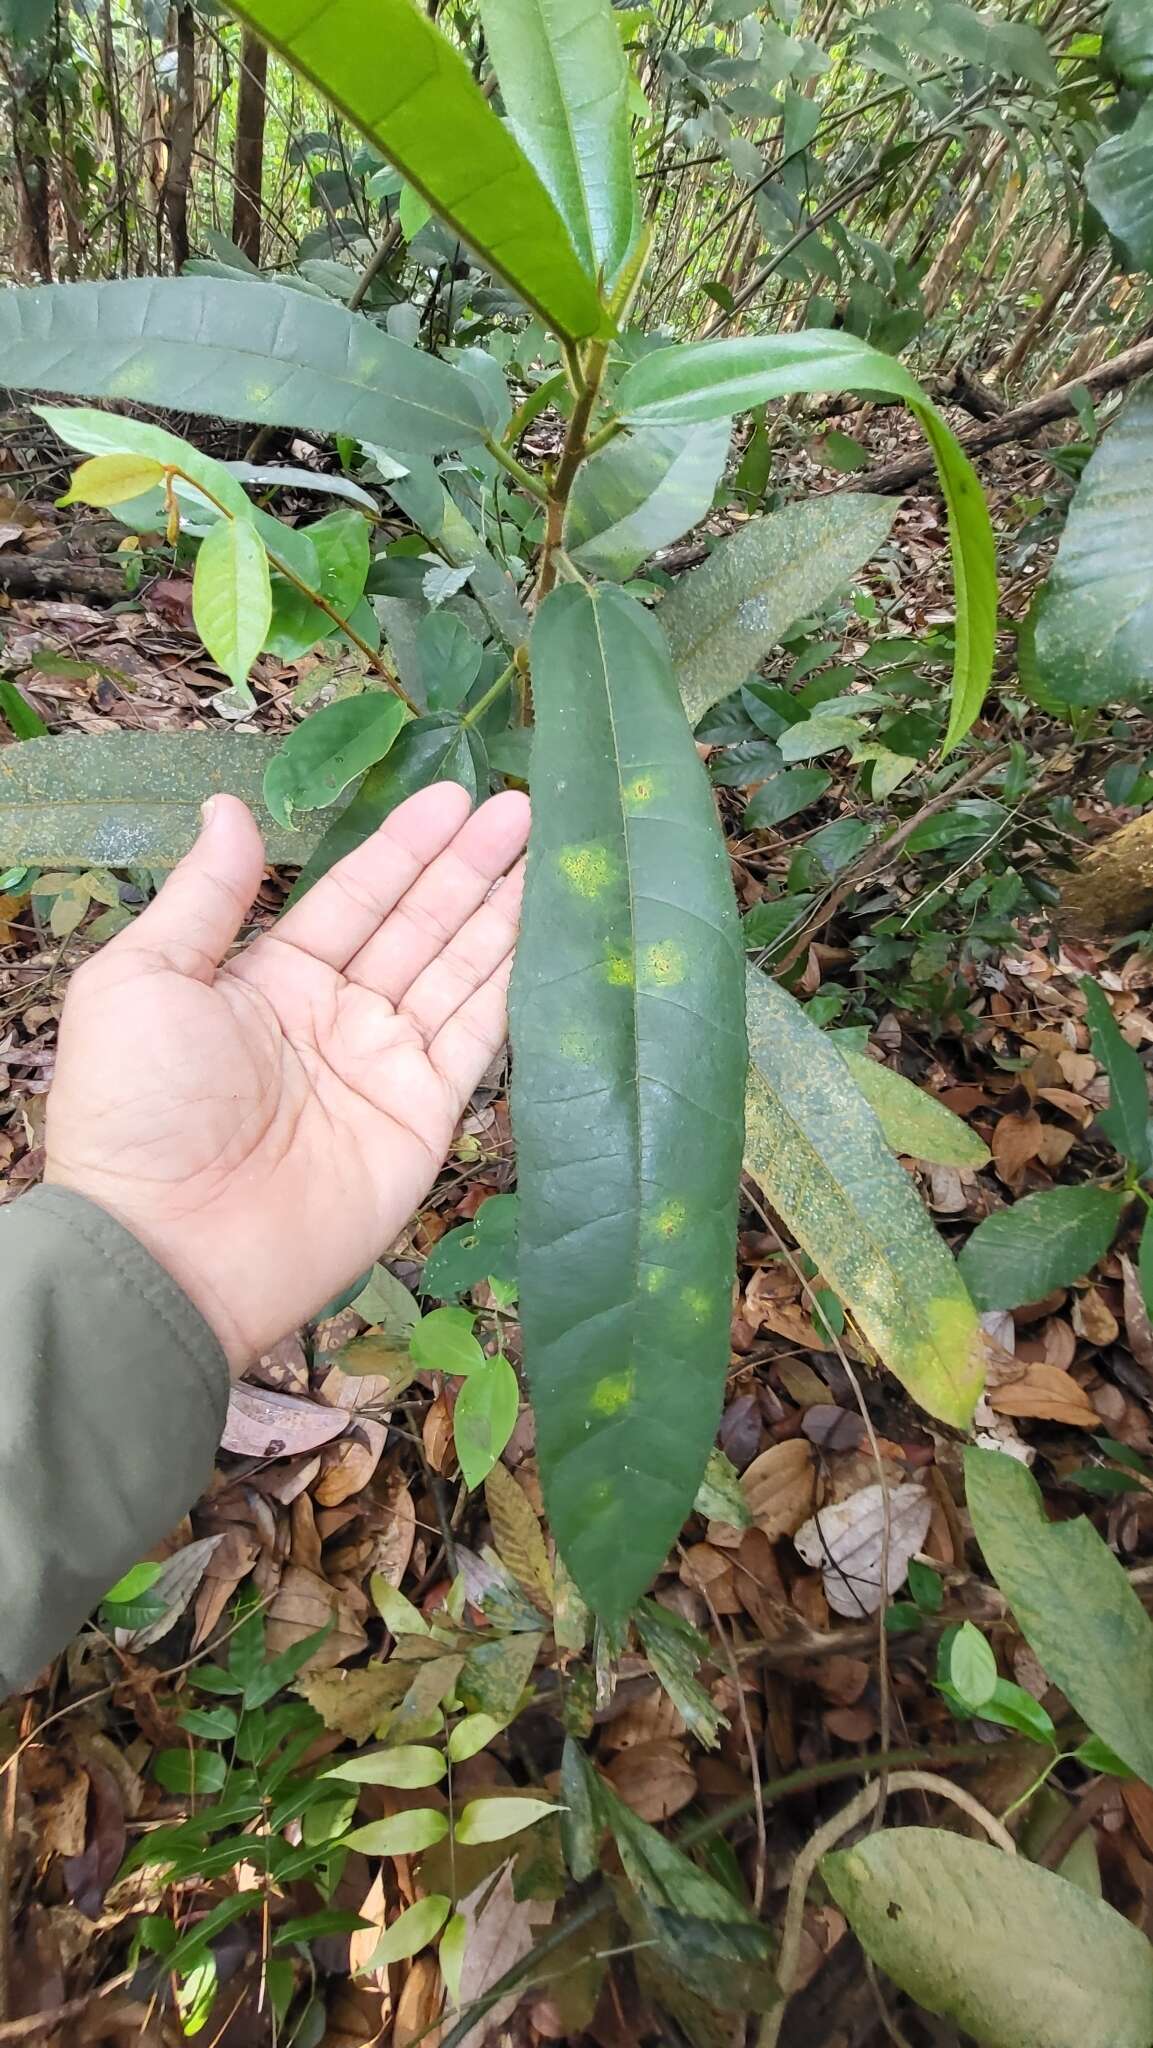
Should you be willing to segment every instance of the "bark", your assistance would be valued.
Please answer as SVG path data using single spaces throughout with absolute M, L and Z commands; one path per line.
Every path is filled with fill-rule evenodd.
M 258 266 L 260 262 L 262 226 L 262 195 L 266 94 L 267 48 L 251 31 L 245 31 L 241 49 L 234 156 L 234 195 L 231 230 L 232 241 Z
M 1100 842 L 1088 853 L 1077 872 L 1063 881 L 1058 919 L 1062 931 L 1077 936 L 1099 938 L 1147 927 L 1153 919 L 1153 811 L 1140 815 Z
M 168 229 L 174 270 L 180 272 L 190 253 L 188 226 L 188 200 L 195 131 L 195 26 L 192 6 L 185 1 L 176 9 L 176 39 L 177 59 L 175 83 L 170 105 L 167 137 L 168 155 L 164 186 L 164 214 Z
M 16 267 L 20 272 L 35 271 L 44 282 L 53 280 L 50 222 L 50 185 L 47 149 L 49 116 L 47 77 L 39 59 L 34 59 L 35 70 L 13 94 L 12 113 L 13 160 L 19 204 L 19 228 Z
M 1053 279 L 1043 297 L 1014 344 L 996 371 L 999 382 L 1006 383 L 1026 360 L 1039 336 L 1044 333 L 1057 306 L 1080 272 L 1084 259 L 1083 251 L 1079 246 L 1072 253 Z
M 1108 361 L 1089 370 L 1075 380 L 1007 412 L 961 437 L 961 444 L 970 457 L 1011 441 L 1023 441 L 1053 421 L 1076 414 L 1075 394 L 1086 388 L 1096 397 L 1111 390 L 1122 388 L 1141 376 L 1153 372 L 1153 340 L 1146 340 Z M 884 493 L 901 491 L 934 469 L 932 452 L 926 449 L 875 469 L 862 472 L 840 488 Z
M 81 594 L 114 602 L 125 598 L 124 572 L 93 559 L 80 559 L 67 556 L 26 555 L 4 550 L 0 552 L 0 588 L 11 594 L 30 597 L 48 596 L 61 592 Z
M 1007 148 L 1006 138 L 998 136 L 992 143 L 983 160 L 947 237 L 925 278 L 922 290 L 926 318 L 930 318 L 941 308 L 948 296 L 956 271 L 983 217 L 986 197 L 996 177 Z

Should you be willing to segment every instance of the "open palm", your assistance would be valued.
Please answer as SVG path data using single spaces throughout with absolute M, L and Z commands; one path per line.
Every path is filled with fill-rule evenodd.
M 470 817 L 467 794 L 443 783 L 413 796 L 269 930 L 225 966 L 220 965 L 256 897 L 265 859 L 256 823 L 238 799 L 216 797 L 196 845 L 143 915 L 76 974 L 65 1007 L 56 1077 L 49 1103 L 46 1178 L 85 1194 L 123 1222 L 183 1286 L 216 1331 L 236 1373 L 345 1286 L 395 1239 L 432 1184 L 469 1096 L 504 1039 L 506 991 L 516 933 L 529 805 L 515 792 L 493 798 Z

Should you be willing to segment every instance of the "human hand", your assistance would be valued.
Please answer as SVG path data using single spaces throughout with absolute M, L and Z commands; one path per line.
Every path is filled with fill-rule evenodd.
M 119 1220 L 174 1277 L 214 1328 L 235 1375 L 347 1285 L 392 1243 L 433 1184 L 468 1099 L 503 1040 L 529 818 L 527 799 L 512 791 L 493 798 L 472 815 L 461 787 L 443 782 L 411 797 L 264 934 L 225 966 L 221 964 L 255 898 L 265 863 L 259 830 L 244 804 L 229 795 L 212 799 L 199 840 L 148 908 L 75 975 L 64 1009 L 56 1074 L 48 1105 L 46 1180 L 84 1194 Z

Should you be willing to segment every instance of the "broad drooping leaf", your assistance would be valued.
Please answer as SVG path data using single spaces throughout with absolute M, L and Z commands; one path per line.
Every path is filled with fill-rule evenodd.
M 1129 84 L 1141 90 L 1153 90 L 1153 16 L 1145 0 L 1111 0 L 1103 32 L 1102 54 L 1107 63 Z
M 633 175 L 628 70 L 620 31 L 610 0 L 482 0 L 481 18 L 512 130 L 554 201 L 586 272 L 611 284 L 630 247 L 636 226 L 636 195 Z
M 484 744 L 475 730 L 452 717 L 430 716 L 406 725 L 384 759 L 369 771 L 348 804 L 330 823 L 317 844 L 315 824 L 312 829 L 312 848 L 289 900 L 294 902 L 338 861 L 372 834 L 392 811 L 410 795 L 438 780 L 458 781 L 474 799 L 489 786 Z M 299 859 L 307 842 L 304 829 L 293 836 L 298 852 L 281 857 Z
M 1000 2048 L 1143 2048 L 1153 2039 L 1153 1949 L 1142 1934 L 1104 1901 L 1092 1899 L 1065 1878 L 984 1842 L 933 1828 L 899 1827 L 868 1835 L 852 1848 L 825 1855 L 820 1874 L 871 1959 L 922 2007 L 956 2022 L 975 2041 Z
M 842 1047 L 841 1052 L 856 1085 L 874 1113 L 888 1144 L 898 1153 L 927 1161 L 974 1169 L 989 1163 L 989 1150 L 973 1130 L 930 1093 L 866 1055 Z
M 175 864 L 191 846 L 200 828 L 200 807 L 210 794 L 227 790 L 247 803 L 257 818 L 271 863 L 297 863 L 316 845 L 321 828 L 314 820 L 293 834 L 276 825 L 265 810 L 262 791 L 264 771 L 278 743 L 262 736 L 220 732 L 170 733 L 135 731 L 92 737 L 38 739 L 0 750 L 0 867 L 21 864 L 163 868 Z
M 479 444 L 487 431 L 473 382 L 448 364 L 391 338 L 366 319 L 335 304 L 271 283 L 180 277 L 37 286 L 0 294 L 0 376 L 8 387 L 167 405 L 243 421 L 339 434 L 430 453 Z
M 658 1568 L 692 1504 L 716 1426 L 726 1365 L 744 1070 L 743 967 L 736 911 L 714 804 L 681 709 L 665 645 L 649 614 L 619 591 L 568 586 L 547 598 L 533 630 L 534 776 L 549 797 L 535 808 L 523 922 L 512 991 L 513 1111 L 519 1150 L 519 1280 L 526 1367 L 535 1406 L 538 1456 L 551 1525 L 564 1560 L 591 1605 L 608 1616 L 623 1616 Z
M 578 567 L 613 580 L 624 580 L 653 553 L 696 525 L 710 509 L 728 450 L 731 431 L 726 420 L 688 427 L 652 428 L 613 441 L 580 468 L 569 502 L 565 530 L 565 547 Z
M 896 511 L 892 500 L 857 493 L 800 502 L 749 522 L 715 548 L 706 563 L 679 578 L 661 606 L 660 616 L 677 672 L 685 713 L 694 725 L 706 710 L 743 683 L 765 653 L 799 620 L 815 610 L 845 584 L 885 540 Z
M 460 53 L 413 0 L 262 0 L 246 0 L 231 11 L 247 22 L 385 155 L 440 216 L 564 338 L 577 339 L 600 331 L 605 319 L 591 274 L 584 270 L 562 217 L 533 166 L 478 87 Z M 422 445 L 394 434 L 393 444 L 406 449 Z
M 949 1251 L 930 1223 L 911 1181 L 892 1157 L 873 1112 L 858 1091 L 841 1057 L 788 994 L 757 968 L 748 968 L 749 1075 L 746 1102 L 745 1164 L 771 1204 L 817 1266 L 889 1369 L 928 1412 L 959 1427 L 967 1426 L 983 1382 L 977 1315 Z
M 1036 607 L 1035 658 L 1041 684 L 1052 699 L 1081 709 L 1144 700 L 1153 690 L 1153 382 L 1138 388 L 1090 458 L 1072 501 L 1053 570 Z M 1153 140 L 1149 161 L 1153 173 Z
M 1053 1189 L 1030 1195 L 983 1219 L 960 1253 L 959 1264 L 972 1297 L 982 1310 L 1014 1307 L 1040 1300 L 1055 1288 L 1067 1286 L 1086 1275 L 1111 1246 L 1126 1201 L 1122 1191 L 1087 1185 Z
M 620 415 L 637 424 L 678 424 L 730 416 L 789 393 L 850 389 L 880 392 L 903 399 L 918 420 L 931 446 L 947 508 L 956 588 L 956 644 L 950 720 L 943 749 L 947 752 L 961 740 L 979 713 L 991 675 L 996 631 L 997 597 L 994 541 L 987 506 L 976 474 L 951 431 L 912 375 L 897 360 L 841 331 L 812 329 L 769 337 L 732 339 L 657 350 L 640 358 L 625 372 L 615 398 Z
M 1085 171 L 1085 186 L 1088 197 L 1108 229 L 1129 273 L 1153 269 L 1153 99 L 1145 102 L 1128 128 L 1104 141 L 1091 157 Z
M 1087 1518 L 1051 1523 L 1037 1482 L 1019 1461 L 1000 1452 L 969 1448 L 965 1454 L 966 1499 L 981 1552 L 1024 1635 L 1048 1676 L 1087 1724 L 1138 1776 L 1153 1785 L 1153 1625 L 1121 1565 Z

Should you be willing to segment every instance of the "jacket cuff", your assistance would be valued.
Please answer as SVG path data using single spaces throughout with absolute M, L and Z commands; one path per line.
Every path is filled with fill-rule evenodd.
M 49 1186 L 28 1193 L 0 1212 L 0 1554 L 6 1562 L 0 1594 L 0 1694 L 29 1683 L 41 1666 L 63 1647 L 112 1583 L 159 1542 L 203 1489 L 210 1476 L 227 1409 L 229 1378 L 225 1355 L 207 1323 L 173 1279 L 119 1223 L 81 1195 Z

